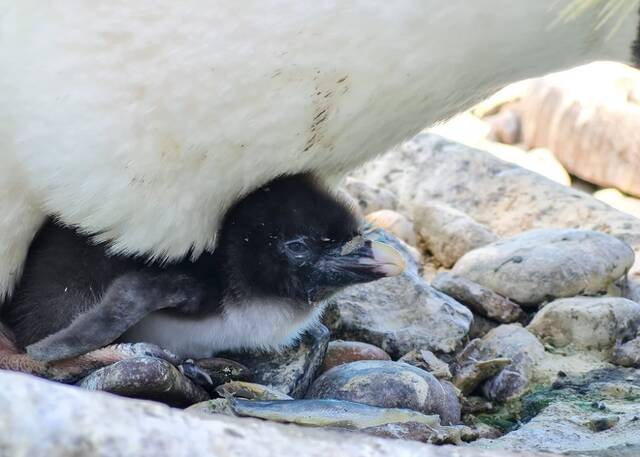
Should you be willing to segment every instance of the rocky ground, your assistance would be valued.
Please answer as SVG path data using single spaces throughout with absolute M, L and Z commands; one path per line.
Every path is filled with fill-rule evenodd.
M 79 382 L 82 387 L 161 402 L 187 410 L 180 412 L 152 404 L 106 397 L 0 372 L 1 448 L 32 454 L 66 445 L 98 455 L 107 443 L 116 455 L 124 449 L 144 449 L 157 455 L 201 455 L 260 447 L 263 456 L 293 449 L 301 455 L 454 455 L 450 447 L 428 448 L 414 442 L 456 445 L 460 456 L 508 456 L 510 451 L 549 452 L 573 455 L 640 456 L 640 259 L 640 219 L 634 218 L 630 196 L 623 212 L 601 202 L 596 185 L 614 186 L 637 195 L 636 183 L 623 168 L 634 166 L 640 143 L 622 134 L 607 142 L 611 127 L 628 128 L 615 117 L 630 112 L 633 117 L 638 74 L 617 66 L 583 70 L 610 81 L 610 93 L 583 95 L 589 84 L 571 84 L 577 76 L 556 75 L 512 87 L 434 131 L 490 151 L 475 150 L 428 130 L 348 177 L 342 191 L 370 224 L 369 236 L 394 245 L 405 257 L 408 269 L 400 276 L 350 288 L 330 299 L 322 325 L 309 331 L 296 346 L 282 353 L 231 353 L 196 362 L 214 381 L 209 390 L 198 387 L 167 361 L 149 357 L 126 360 L 100 370 Z M 68 436 L 55 438 L 46 430 L 55 422 L 57 430 L 74 429 Z M 579 175 L 595 186 L 571 188 L 572 175 Z M 588 124 L 588 141 L 580 143 L 573 136 Z M 46 423 L 25 419 L 25 411 L 43 416 Z M 558 120 L 556 131 L 542 121 L 545 116 Z M 562 131 L 571 147 L 560 152 Z M 276 426 L 270 422 L 297 424 L 306 428 Z M 22 399 L 23 411 L 17 411 L 15 398 Z

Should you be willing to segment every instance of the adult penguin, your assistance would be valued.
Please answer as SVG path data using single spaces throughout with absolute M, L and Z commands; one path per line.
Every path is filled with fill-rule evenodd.
M 598 59 L 630 60 L 635 51 L 638 0 L 487 0 L 480 2 L 464 0 L 326 0 L 310 2 L 294 0 L 193 0 L 81 1 L 0 0 L 0 277 L 0 299 L 9 295 L 20 275 L 30 242 L 48 215 L 110 245 L 111 252 L 170 261 L 214 250 L 221 217 L 235 201 L 279 175 L 308 171 L 331 184 L 354 167 L 431 124 L 465 108 L 504 83 Z

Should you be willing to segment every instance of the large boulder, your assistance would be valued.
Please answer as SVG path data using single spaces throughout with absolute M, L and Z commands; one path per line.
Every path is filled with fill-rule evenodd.
M 95 457 L 134 456 L 143 457 L 207 457 L 212 455 L 261 457 L 295 455 L 301 457 L 340 456 L 359 457 L 408 457 L 418 455 L 425 457 L 445 457 L 453 455 L 451 448 L 430 446 L 419 443 L 384 439 L 353 433 L 331 431 L 271 423 L 253 419 L 244 419 L 215 415 L 206 418 L 148 401 L 133 400 L 55 383 L 22 374 L 0 371 L 0 447 L 2 455 L 64 457 L 87 455 Z M 461 457 L 511 457 L 510 452 L 458 449 L 454 452 Z M 533 453 L 518 456 L 533 457 Z

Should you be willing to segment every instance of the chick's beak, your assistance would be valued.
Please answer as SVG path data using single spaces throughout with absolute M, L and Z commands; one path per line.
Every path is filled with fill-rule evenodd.
M 404 271 L 405 265 L 405 261 L 399 252 L 389 245 L 376 241 L 368 240 L 358 237 L 341 248 L 341 252 L 334 257 L 332 263 L 334 268 L 343 272 L 350 277 L 353 282 L 361 282 L 370 281 L 381 278 L 395 276 L 400 274 Z
M 365 253 L 361 254 L 358 259 L 358 263 L 366 268 L 368 268 L 384 277 L 390 277 L 399 275 L 405 270 L 405 261 L 399 252 L 394 248 L 387 244 L 376 241 L 371 241 L 367 251 L 365 243 Z

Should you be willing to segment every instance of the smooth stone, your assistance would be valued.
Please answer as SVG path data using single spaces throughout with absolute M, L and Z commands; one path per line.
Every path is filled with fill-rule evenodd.
M 523 315 L 522 309 L 516 304 L 507 298 L 500 295 L 468 279 L 445 272 L 442 272 L 437 275 L 431 283 L 433 287 L 454 298 L 461 303 L 469 307 L 473 312 L 502 323 L 510 323 L 519 320 Z
M 322 373 L 336 366 L 346 363 L 362 360 L 391 360 L 390 356 L 384 351 L 378 347 L 370 344 L 356 341 L 351 341 L 335 340 L 329 342 L 322 366 L 318 373 Z
M 613 282 L 625 274 L 634 263 L 634 252 L 627 244 L 612 236 L 604 233 L 586 230 L 564 229 L 541 229 L 526 232 L 514 237 L 475 250 L 462 257 L 452 270 L 453 274 L 467 278 L 523 305 L 537 305 L 550 299 L 583 295 L 597 295 L 607 290 Z
M 430 287 L 419 275 L 419 266 L 401 242 L 380 230 L 375 230 L 367 236 L 390 244 L 402 254 L 406 262 L 406 269 L 401 275 L 391 278 L 386 278 L 370 283 L 350 287 L 328 299 L 324 322 L 331 330 L 334 337 L 346 340 L 355 340 L 369 343 L 384 349 L 394 360 L 414 349 L 426 349 L 438 352 L 450 353 L 456 349 L 468 332 L 472 319 L 472 313 L 464 306 L 453 299 Z
M 370 213 L 365 217 L 367 221 L 374 226 L 385 230 L 394 236 L 400 239 L 411 246 L 415 246 L 417 243 L 417 237 L 414 231 L 413 223 L 404 215 L 392 210 L 384 209 L 386 210 L 380 210 Z
M 434 354 L 430 351 L 426 350 L 413 350 L 401 357 L 398 361 L 406 363 L 429 372 L 439 379 L 450 380 L 452 376 L 448 364 L 441 360 Z
M 640 324 L 640 304 L 623 298 L 602 296 L 604 297 L 575 297 L 556 300 L 543 307 L 536 315 L 527 328 L 543 342 L 556 348 L 568 347 L 580 350 L 612 350 L 617 339 L 628 339 L 635 336 Z
M 152 357 L 138 357 L 121 361 L 95 371 L 77 384 L 85 389 L 102 391 L 129 397 L 159 401 L 172 406 L 183 407 L 206 400 L 210 397 L 205 390 L 195 384 L 167 361 Z
M 454 388 L 445 381 L 439 381 L 432 375 L 425 371 L 404 363 L 387 361 L 359 361 L 338 366 L 321 375 L 312 385 L 307 394 L 308 399 L 335 399 L 351 401 L 386 408 L 406 408 L 426 414 L 438 414 L 444 425 L 460 423 L 460 405 Z
M 397 207 L 397 197 L 390 191 L 380 187 L 372 186 L 359 180 L 352 178 L 347 178 L 343 185 L 344 190 L 357 202 L 363 214 L 368 214 L 380 210 L 395 210 Z
M 505 144 L 513 145 L 517 143 L 521 140 L 521 121 L 519 112 L 515 109 L 504 109 L 493 115 L 485 117 L 483 120 L 490 124 L 489 139 Z
M 225 356 L 240 363 L 249 368 L 253 374 L 253 381 L 270 387 L 294 398 L 302 398 L 316 375 L 322 363 L 329 342 L 330 334 L 328 329 L 320 324 L 309 329 L 294 346 L 281 352 L 269 352 L 265 351 L 226 353 Z
M 398 196 L 399 210 L 411 216 L 414 207 L 421 205 L 426 201 L 446 204 L 459 210 L 486 226 L 502 238 L 510 237 L 531 229 L 546 228 L 579 228 L 608 233 L 628 243 L 636 252 L 640 253 L 640 220 L 617 210 L 585 193 L 557 183 L 517 165 L 500 160 L 484 150 L 463 145 L 434 134 L 423 133 L 404 143 L 392 151 L 369 162 L 351 175 L 371 185 L 387 188 Z M 629 274 L 628 291 L 624 296 L 635 301 L 640 301 L 640 254 Z
M 628 367 L 640 368 L 640 337 L 637 337 L 623 344 L 617 345 L 615 347 L 611 357 L 611 363 L 621 366 Z
M 495 242 L 498 238 L 489 228 L 477 222 L 467 215 L 449 206 L 440 203 L 430 202 L 424 202 L 414 205 L 411 215 L 414 221 L 415 230 L 424 242 L 424 247 L 430 251 L 438 262 L 447 268 L 452 266 L 466 253 L 479 247 Z
M 280 424 L 253 419 L 215 415 L 203 416 L 168 407 L 159 403 L 135 400 L 77 388 L 10 371 L 0 371 L 0 448 L 6 456 L 93 456 L 97 457 L 128 456 L 144 457 L 279 456 L 317 457 L 321 455 L 335 457 L 443 457 L 451 454 L 452 450 L 411 441 L 391 440 L 362 434 Z M 473 449 L 460 449 L 455 451 L 461 457 L 488 457 L 486 452 Z M 489 454 L 493 457 L 515 457 L 512 453 L 499 451 Z M 517 457 L 533 457 L 532 453 Z

